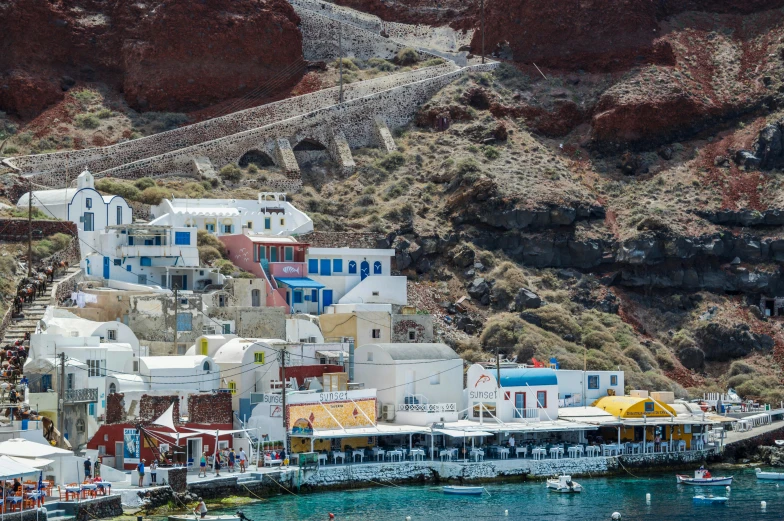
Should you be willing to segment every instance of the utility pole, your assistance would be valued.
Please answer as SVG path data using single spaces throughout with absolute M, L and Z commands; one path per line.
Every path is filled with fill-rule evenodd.
M 480 0 L 481 18 L 481 63 L 484 64 L 485 62 L 485 19 L 484 4 L 484 0 Z
M 343 94 L 343 67 L 342 60 L 343 56 L 342 47 L 342 24 L 339 24 L 339 36 L 338 34 L 339 42 L 339 96 L 339 103 L 342 104 L 344 99 Z
M 501 376 L 500 375 L 500 351 L 498 346 L 496 346 L 496 361 L 497 379 L 497 383 L 499 390 L 501 386 L 500 380 Z
M 33 187 L 31 177 L 29 180 L 29 188 L 28 211 L 28 256 L 27 276 L 30 277 L 32 276 L 32 209 Z
M 60 367 L 60 371 L 58 379 L 58 417 L 57 415 L 58 426 L 59 448 L 64 446 L 63 432 L 64 410 L 65 373 L 65 353 L 60 353 L 59 357 Z
M 288 354 L 287 348 L 287 344 L 282 346 L 281 350 L 278 353 L 281 373 L 282 387 L 281 391 L 282 401 L 282 419 L 284 431 L 284 450 L 288 455 L 288 427 L 286 421 L 286 366 Z
M 178 355 L 177 349 L 178 337 L 178 286 L 173 287 L 174 301 L 174 344 L 173 355 Z

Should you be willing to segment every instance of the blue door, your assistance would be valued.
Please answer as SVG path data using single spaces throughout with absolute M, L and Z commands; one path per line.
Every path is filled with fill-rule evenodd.
M 106 279 L 110 279 L 110 258 L 108 257 L 104 257 L 103 262 L 103 278 Z
M 322 297 L 323 307 L 326 308 L 326 307 L 331 305 L 333 301 L 333 290 L 329 289 L 324 289 L 322 292 Z
M 360 266 L 360 270 L 361 280 L 364 280 L 369 274 L 370 267 L 368 262 L 367 261 L 363 261 Z
M 276 247 L 270 247 L 270 262 L 278 262 L 278 248 Z
M 324 276 L 328 276 L 331 275 L 331 263 L 330 259 L 321 259 L 320 262 L 320 275 Z

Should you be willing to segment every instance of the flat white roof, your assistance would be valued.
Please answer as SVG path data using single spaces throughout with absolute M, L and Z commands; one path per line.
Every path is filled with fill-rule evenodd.
M 308 251 L 309 255 L 352 255 L 375 256 L 387 256 L 391 257 L 395 255 L 395 249 L 377 249 L 355 248 L 344 247 L 338 248 L 314 248 L 310 247 Z
M 209 357 L 202 355 L 181 355 L 177 356 L 158 356 L 140 357 L 140 361 L 146 365 L 148 369 L 192 369 L 200 366 Z

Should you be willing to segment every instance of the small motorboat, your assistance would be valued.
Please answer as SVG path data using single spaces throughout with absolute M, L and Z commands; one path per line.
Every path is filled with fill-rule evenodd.
M 757 479 L 766 480 L 784 480 L 784 473 L 772 472 L 763 472 L 760 468 L 756 468 L 755 471 Z
M 460 495 L 482 495 L 486 488 L 479 486 L 443 486 L 442 489 L 445 494 Z
M 784 446 L 784 440 L 774 440 L 774 443 L 778 446 Z
M 698 504 L 722 504 L 727 502 L 729 498 L 722 496 L 709 496 L 699 495 L 693 497 L 693 501 Z
M 732 484 L 733 476 L 712 476 L 707 469 L 699 469 L 694 472 L 694 478 L 687 475 L 676 475 L 677 483 L 681 484 L 707 486 L 728 486 Z
M 548 479 L 545 486 L 551 491 L 562 493 L 579 493 L 583 490 L 580 484 L 571 480 L 571 475 L 561 475 L 556 478 Z

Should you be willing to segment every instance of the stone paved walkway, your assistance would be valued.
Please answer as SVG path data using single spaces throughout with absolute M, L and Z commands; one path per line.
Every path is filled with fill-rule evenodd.
M 773 423 L 753 428 L 751 431 L 744 432 L 728 431 L 724 443 L 726 445 L 738 442 L 756 437 L 769 432 L 784 428 L 784 421 L 774 421 Z

